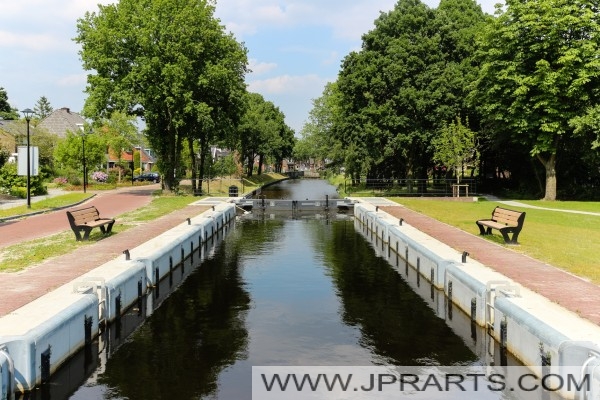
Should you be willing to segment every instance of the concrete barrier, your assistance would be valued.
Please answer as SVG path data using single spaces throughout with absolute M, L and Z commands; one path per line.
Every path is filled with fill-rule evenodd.
M 460 329 L 453 321 L 450 306 L 456 306 L 467 316 L 465 320 L 483 327 L 499 345 L 500 351 L 507 351 L 536 374 L 549 373 L 563 376 L 575 366 L 580 380 L 586 370 L 595 380 L 587 396 L 600 396 L 600 327 L 588 321 L 518 284 L 494 270 L 468 257 L 467 253 L 458 251 L 419 231 L 405 222 L 378 210 L 372 204 L 355 204 L 355 226 L 371 243 L 376 253 L 387 260 L 428 303 L 438 315 L 452 325 L 455 332 L 462 331 L 461 337 L 469 332 L 469 328 Z M 429 281 L 437 288 L 443 289 L 449 308 L 441 307 L 439 299 L 420 282 L 420 276 Z M 574 393 L 561 391 L 561 395 L 573 398 Z M 492 343 L 485 352 L 493 352 L 496 346 Z M 416 280 L 410 277 L 416 270 Z
M 176 266 L 181 268 L 180 280 L 184 278 L 184 261 L 190 265 L 197 250 L 199 263 L 202 259 L 202 250 L 210 237 L 211 241 L 235 219 L 235 206 L 231 204 L 217 205 L 206 213 L 184 221 L 180 225 L 133 249 L 126 249 L 123 255 L 100 266 L 9 314 L 0 319 L 0 400 L 9 399 L 14 391 L 27 392 L 49 379 L 56 370 L 78 351 L 98 336 L 100 325 L 117 319 L 129 308 L 136 303 L 140 304 L 149 287 L 154 286 Z M 157 299 L 147 302 L 149 307 L 157 307 Z M 205 248 L 204 258 L 209 252 Z
M 8 400 L 12 398 L 12 394 L 14 391 L 14 365 L 12 359 L 6 350 L 7 350 L 5 346 L 0 346 L 0 400 Z
M 89 290 L 81 292 L 73 292 L 71 286 L 66 285 L 41 297 L 0 319 L 0 345 L 12 360 L 15 372 L 15 389 L 22 391 L 32 390 L 35 386 L 49 379 L 51 374 L 64 362 L 87 343 L 91 343 L 92 339 L 98 335 L 98 300 L 97 295 Z

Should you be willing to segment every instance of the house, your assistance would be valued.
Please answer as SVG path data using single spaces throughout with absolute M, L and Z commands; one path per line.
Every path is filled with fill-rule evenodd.
M 108 158 L 108 165 L 109 169 L 117 166 L 119 162 L 129 164 L 133 162 L 135 158 L 134 154 L 132 150 L 122 150 L 120 154 L 120 159 L 118 153 L 110 148 Z M 151 171 L 156 162 L 155 158 L 150 154 L 152 153 L 150 149 L 144 149 L 140 147 L 135 147 L 135 152 L 140 152 L 141 170 L 142 172 Z M 140 168 L 140 165 L 135 165 L 134 169 Z
M 15 133 L 17 127 L 14 121 L 9 121 L 0 119 L 0 150 L 4 150 L 12 153 L 16 152 L 16 141 L 14 131 Z
M 65 138 L 67 131 L 70 131 L 77 134 L 80 130 L 80 126 L 85 123 L 85 119 L 80 114 L 73 112 L 66 107 L 55 110 L 45 118 L 39 122 L 38 127 L 44 129 L 60 138 Z

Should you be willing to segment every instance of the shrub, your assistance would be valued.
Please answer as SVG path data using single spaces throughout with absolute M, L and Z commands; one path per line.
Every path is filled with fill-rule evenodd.
M 68 179 L 65 177 L 57 177 L 53 180 L 53 184 L 54 183 L 59 186 L 63 186 L 67 184 L 68 183 Z
M 101 182 L 104 183 L 108 182 L 109 175 L 104 172 L 100 171 L 97 171 L 92 174 L 92 179 L 97 182 Z
M 81 186 L 82 184 L 82 182 L 81 177 L 74 175 L 75 176 L 70 176 L 68 180 L 73 186 Z

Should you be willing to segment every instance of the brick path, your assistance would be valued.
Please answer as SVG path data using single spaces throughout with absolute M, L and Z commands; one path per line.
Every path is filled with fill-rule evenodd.
M 107 262 L 121 255 L 123 250 L 133 248 L 185 221 L 186 217 L 192 217 L 208 209 L 208 206 L 191 206 L 175 211 L 161 218 L 141 224 L 126 231 L 114 234 L 94 244 L 83 246 L 70 253 L 47 260 L 36 266 L 14 273 L 0 272 L 0 317 L 9 313 L 50 291 Z M 11 244 L 45 236 L 70 229 L 64 210 L 25 218 L 17 221 L 10 221 L 0 224 L 0 249 Z M 143 187 L 106 192 L 85 203 L 85 205 L 96 205 L 100 211 L 101 215 L 114 216 L 136 209 L 150 202 L 152 192 L 157 188 Z
M 381 206 L 378 208 L 398 218 L 402 218 L 410 225 L 461 252 L 466 250 L 472 258 L 491 268 L 537 293 L 595 323 L 600 325 L 600 287 L 583 279 L 545 263 L 486 240 L 477 235 L 466 232 L 404 207 L 391 207 Z

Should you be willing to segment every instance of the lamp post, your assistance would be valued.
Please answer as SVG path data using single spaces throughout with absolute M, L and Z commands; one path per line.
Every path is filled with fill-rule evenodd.
M 85 138 L 86 134 L 84 126 L 84 124 L 80 123 L 76 124 L 80 128 L 82 141 L 82 153 L 83 175 L 83 192 L 86 193 L 87 179 L 87 170 L 85 152 Z
M 30 148 L 30 124 L 31 118 L 34 113 L 35 112 L 28 108 L 21 111 L 24 115 L 27 122 L 27 145 L 26 143 L 27 149 L 27 181 L 26 185 L 27 195 L 27 208 L 31 208 L 30 184 L 31 169 Z

